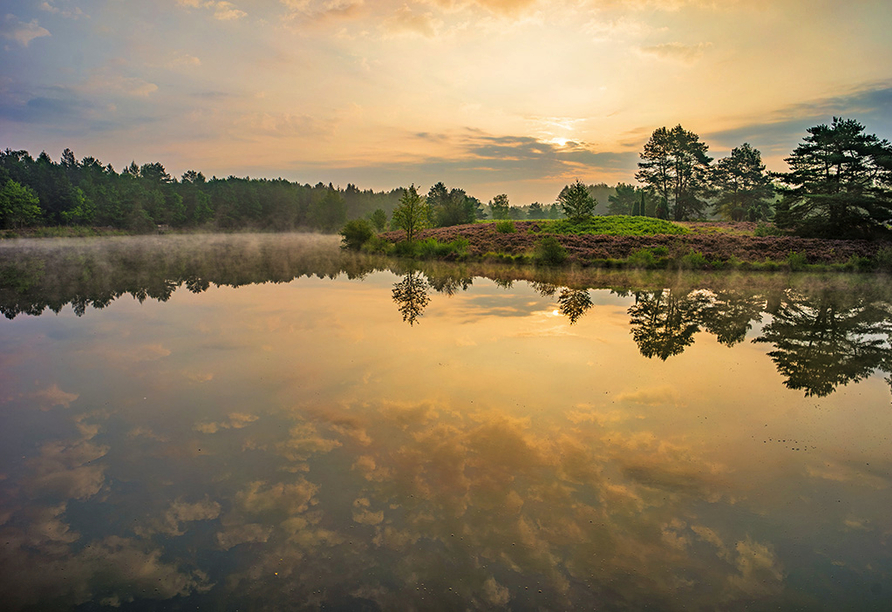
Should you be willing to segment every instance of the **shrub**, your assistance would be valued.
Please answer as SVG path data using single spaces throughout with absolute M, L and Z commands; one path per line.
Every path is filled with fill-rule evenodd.
M 648 249 L 641 249 L 630 254 L 627 260 L 628 265 L 635 267 L 648 268 L 656 266 L 657 261 L 652 250 Z
M 881 270 L 892 271 L 892 247 L 884 247 L 877 252 L 875 258 L 876 267 Z
M 342 237 L 342 241 L 343 247 L 353 250 L 360 250 L 365 243 L 373 237 L 375 233 L 368 220 L 363 219 L 354 219 L 346 223 L 339 233 Z
M 702 252 L 696 251 L 690 251 L 682 256 L 679 261 L 679 266 L 684 269 L 700 269 L 709 267 L 709 262 Z
M 753 231 L 755 236 L 760 237 L 785 235 L 785 233 L 780 230 L 775 226 L 766 224 L 760 221 L 756 227 Z
M 786 262 L 791 270 L 796 271 L 801 270 L 805 268 L 807 264 L 807 260 L 804 254 L 791 251 L 786 258 Z
M 874 263 L 870 258 L 854 255 L 852 255 L 846 263 L 847 268 L 860 272 L 867 272 L 874 269 Z
M 496 231 L 502 233 L 515 233 L 516 230 L 515 225 L 513 220 L 500 220 L 496 222 Z
M 378 236 L 374 236 L 362 245 L 362 251 L 371 254 L 387 254 L 394 250 L 394 244 Z
M 546 236 L 537 243 L 534 254 L 534 261 L 539 264 L 548 265 L 558 265 L 563 263 L 568 259 L 568 254 L 566 250 L 557 239 L 551 236 Z

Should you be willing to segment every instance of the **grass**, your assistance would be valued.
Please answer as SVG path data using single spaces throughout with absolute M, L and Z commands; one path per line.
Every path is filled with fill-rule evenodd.
M 687 234 L 691 231 L 684 227 L 666 220 L 639 216 L 610 215 L 593 217 L 582 222 L 576 223 L 566 219 L 547 221 L 540 222 L 540 233 L 568 235 L 630 235 Z

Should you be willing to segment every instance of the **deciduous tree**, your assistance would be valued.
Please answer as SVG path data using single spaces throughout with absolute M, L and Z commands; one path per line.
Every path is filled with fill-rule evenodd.
M 408 188 L 400 199 L 400 204 L 394 211 L 392 217 L 392 224 L 396 227 L 406 231 L 408 242 L 414 240 L 417 233 L 429 225 L 429 209 L 424 197 L 418 194 L 414 184 Z

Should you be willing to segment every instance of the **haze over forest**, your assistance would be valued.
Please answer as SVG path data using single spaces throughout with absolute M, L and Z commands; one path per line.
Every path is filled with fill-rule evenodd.
M 121 168 L 161 161 L 173 177 L 196 169 L 208 176 L 246 176 L 387 191 L 414 183 L 427 188 L 442 180 L 485 202 L 503 192 L 517 205 L 552 201 L 563 186 L 578 178 L 586 184 L 633 182 L 641 149 L 655 128 L 680 124 L 700 135 L 716 159 L 747 141 L 760 150 L 769 170 L 786 171 L 784 160 L 810 126 L 829 122 L 832 116 L 855 116 L 880 138 L 892 138 L 892 41 L 888 36 L 892 7 L 886 0 L 856 0 L 851 2 L 651 0 L 552 2 L 541 0 L 232 0 L 164 0 L 147 4 L 108 0 L 8 0 L 0 17 L 0 52 L 4 69 L 0 87 L 0 146 L 15 150 L 46 151 L 56 160 L 65 147 Z

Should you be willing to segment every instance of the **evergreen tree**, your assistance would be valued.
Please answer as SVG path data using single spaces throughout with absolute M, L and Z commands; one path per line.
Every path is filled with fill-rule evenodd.
M 705 205 L 705 197 L 708 193 L 708 180 L 711 158 L 706 155 L 709 146 L 699 140 L 699 136 L 692 132 L 686 131 L 680 124 L 670 130 L 664 127 L 656 129 L 640 155 L 639 170 L 635 176 L 641 182 L 649 186 L 660 197 L 665 198 L 675 221 L 685 220 L 702 215 Z
M 782 199 L 777 206 L 775 221 L 778 227 L 795 229 L 800 234 L 823 236 L 861 236 L 884 232 L 887 225 L 892 222 L 892 147 L 888 141 L 864 133 L 865 127 L 855 120 L 834 117 L 830 126 L 824 124 L 807 129 L 808 134 L 786 160 L 791 172 L 774 174 L 782 183 Z
M 774 190 L 771 178 L 765 171 L 765 166 L 762 162 L 760 151 L 745 143 L 742 146 L 732 149 L 730 156 L 718 161 L 713 173 L 713 184 L 718 193 L 715 209 L 724 218 L 735 221 L 750 220 L 766 220 L 770 214 L 770 203 Z
M 572 221 L 578 223 L 592 217 L 597 202 L 590 195 L 585 185 L 577 179 L 573 184 L 564 188 L 558 197 L 560 203 L 566 216 Z

